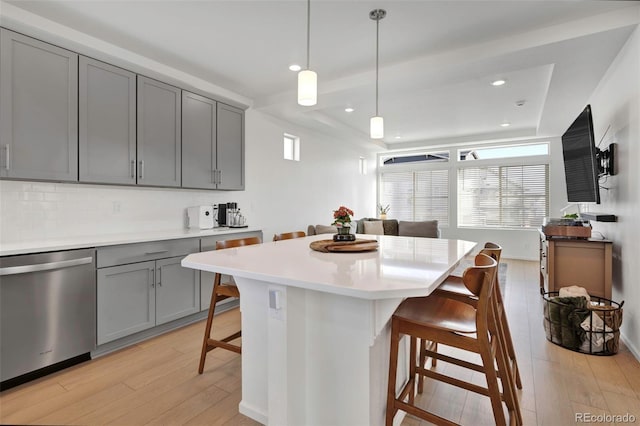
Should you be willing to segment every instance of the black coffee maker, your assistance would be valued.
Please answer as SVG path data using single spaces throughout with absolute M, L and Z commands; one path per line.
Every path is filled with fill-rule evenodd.
M 229 219 L 230 213 L 233 213 L 237 211 L 237 202 L 230 202 L 226 203 L 222 203 L 218 204 L 218 226 L 229 226 Z

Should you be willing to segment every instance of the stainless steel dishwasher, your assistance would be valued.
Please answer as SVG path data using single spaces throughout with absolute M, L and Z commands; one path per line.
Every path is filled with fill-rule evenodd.
M 1 388 L 5 389 L 39 376 L 75 363 L 90 359 L 90 353 L 96 346 L 96 292 L 95 249 L 84 249 L 57 252 L 1 257 L 0 262 L 0 376 Z

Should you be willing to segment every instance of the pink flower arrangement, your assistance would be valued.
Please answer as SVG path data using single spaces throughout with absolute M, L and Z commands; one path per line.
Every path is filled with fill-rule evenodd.
M 337 210 L 334 211 L 334 222 L 331 224 L 341 227 L 341 226 L 350 227 L 351 217 L 354 214 L 352 210 L 344 206 L 340 206 Z

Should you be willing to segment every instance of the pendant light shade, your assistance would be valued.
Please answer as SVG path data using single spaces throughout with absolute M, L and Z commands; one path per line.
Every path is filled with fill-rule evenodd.
M 317 102 L 317 74 L 309 69 L 310 43 L 310 0 L 307 0 L 307 56 L 306 69 L 299 72 L 298 75 L 298 104 L 304 106 L 314 106 Z
M 369 18 L 376 21 L 376 115 L 370 119 L 370 137 L 373 139 L 384 139 L 384 124 L 383 117 L 380 116 L 378 112 L 378 84 L 379 80 L 378 76 L 379 72 L 379 21 L 386 16 L 386 11 L 383 9 L 374 9 L 369 14 Z
M 370 118 L 370 137 L 373 139 L 380 139 L 384 138 L 384 122 L 383 117 L 375 116 Z
M 314 71 L 308 70 L 303 70 L 298 73 L 298 104 L 304 106 L 314 106 L 317 102 L 317 75 Z

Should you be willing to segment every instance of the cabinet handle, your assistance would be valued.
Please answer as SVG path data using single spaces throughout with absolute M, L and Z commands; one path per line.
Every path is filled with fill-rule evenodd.
M 216 172 L 217 172 L 216 170 L 212 170 L 211 173 L 211 180 L 213 184 L 216 184 L 217 183 L 216 178 Z
M 135 160 L 131 160 L 131 168 L 130 166 L 131 172 L 131 178 L 135 178 Z
M 162 269 L 160 267 L 158 270 L 158 277 L 157 284 L 160 288 L 162 286 L 161 281 L 161 273 Z
M 155 288 L 155 271 L 152 269 L 148 270 L 150 271 L 152 279 L 151 280 L 151 287 L 154 288 Z
M 10 145 L 8 144 L 6 144 L 4 148 L 5 150 L 5 168 L 6 170 L 10 170 Z
M 145 255 L 152 255 L 166 253 L 169 251 L 167 250 L 158 250 L 160 251 L 145 252 Z
M 222 171 L 220 170 L 218 170 L 218 182 L 216 183 L 220 184 L 222 183 L 221 174 L 222 176 Z
M 140 163 L 140 179 L 144 179 L 144 160 L 141 160 Z

